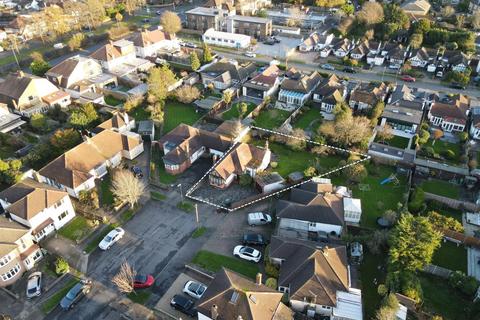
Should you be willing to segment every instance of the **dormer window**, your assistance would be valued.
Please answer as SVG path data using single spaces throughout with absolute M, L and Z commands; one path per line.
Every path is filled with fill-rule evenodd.
M 9 263 L 12 259 L 12 256 L 9 254 L 6 255 L 1 258 L 0 259 L 0 267 L 2 267 Z

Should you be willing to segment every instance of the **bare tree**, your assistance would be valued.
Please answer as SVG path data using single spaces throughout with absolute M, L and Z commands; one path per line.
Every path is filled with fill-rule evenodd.
M 160 23 L 162 26 L 164 31 L 170 34 L 174 34 L 180 31 L 182 27 L 180 18 L 177 14 L 171 11 L 166 11 L 161 15 L 160 19 Z
M 144 0 L 124 0 L 123 3 L 125 6 L 125 10 L 129 15 L 133 15 L 131 14 L 140 7 L 145 4 L 146 1 Z
M 360 11 L 357 14 L 357 19 L 362 22 L 367 23 L 365 24 L 370 25 L 378 23 L 384 20 L 384 13 L 383 8 L 381 4 L 377 2 L 365 2 L 362 7 Z
M 287 139 L 286 144 L 291 148 L 294 150 L 301 150 L 305 149 L 306 145 L 306 135 L 303 129 L 299 128 L 295 128 L 292 132 Z
M 287 25 L 290 26 L 300 26 L 303 19 L 305 15 L 305 13 L 297 7 L 292 7 L 288 9 L 290 16 L 290 17 L 287 21 Z
M 330 121 L 323 124 L 319 129 L 320 133 L 330 138 L 334 142 L 338 143 L 344 146 L 351 146 L 362 142 L 369 137 L 371 133 L 370 122 L 368 118 L 362 116 L 360 117 L 354 117 L 350 114 L 346 114 L 345 117 L 340 120 L 333 122 Z
M 385 124 L 383 127 L 379 128 L 379 129 L 377 132 L 377 137 L 383 142 L 387 141 L 385 140 L 390 140 L 394 137 L 392 128 L 389 124 Z
M 112 278 L 112 282 L 117 286 L 118 290 L 122 292 L 123 293 L 130 293 L 134 291 L 134 279 L 136 275 L 136 272 L 130 264 L 126 261 L 124 261 L 121 266 L 119 272 Z
M 199 98 L 201 94 L 197 87 L 186 85 L 177 89 L 175 93 L 178 101 L 179 101 L 186 104 L 191 103 Z
M 115 172 L 112 183 L 112 192 L 116 197 L 129 203 L 132 208 L 139 200 L 145 190 L 145 186 L 143 182 L 135 177 L 133 173 L 127 170 L 120 170 Z
M 444 6 L 441 11 L 443 16 L 443 17 L 448 18 L 454 15 L 455 13 L 455 9 L 451 6 Z

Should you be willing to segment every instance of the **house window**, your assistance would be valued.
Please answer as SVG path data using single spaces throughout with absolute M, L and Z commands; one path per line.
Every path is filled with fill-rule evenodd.
M 68 213 L 69 212 L 65 211 L 58 216 L 58 220 L 60 221 L 65 218 L 68 214 Z
M 280 286 L 278 289 L 278 291 L 279 291 L 283 293 L 289 293 L 289 289 L 288 287 L 284 287 Z
M 56 209 L 63 204 L 64 199 L 61 199 L 61 200 L 57 202 L 54 204 L 54 208 Z
M 22 239 L 20 239 L 21 244 L 22 248 L 22 249 L 26 249 L 27 247 L 27 246 L 24 240 Z
M 8 271 L 8 272 L 1 275 L 3 281 L 7 281 L 12 278 L 16 275 L 17 275 L 21 268 L 19 263 L 17 263 L 13 268 Z
M 7 254 L 7 255 L 2 257 L 0 260 L 0 267 L 2 267 L 10 262 L 12 259 L 11 255 Z
M 38 261 L 42 256 L 41 251 L 39 250 L 37 250 L 33 256 L 33 258 L 32 256 L 34 262 Z

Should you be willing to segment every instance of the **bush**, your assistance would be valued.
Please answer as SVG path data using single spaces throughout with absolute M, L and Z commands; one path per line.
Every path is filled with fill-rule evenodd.
M 426 156 L 429 157 L 433 157 L 435 156 L 435 152 L 433 148 L 434 147 L 425 147 L 423 150 Z
M 248 174 L 242 174 L 239 179 L 239 184 L 242 186 L 247 186 L 251 185 L 253 181 L 252 177 Z
M 56 275 L 61 275 L 69 272 L 69 265 L 67 261 L 61 257 L 58 257 L 55 263 L 55 272 L 58 274 Z
M 277 290 L 277 279 L 273 278 L 268 278 L 266 281 L 265 285 L 270 288 L 275 289 L 273 290 Z
M 279 268 L 273 264 L 268 260 L 265 260 L 265 272 L 268 277 L 270 277 L 278 279 L 279 275 Z
M 418 303 L 422 301 L 423 295 L 423 293 L 419 279 L 417 278 L 415 274 L 409 273 L 404 273 L 400 275 L 401 290 L 402 294 L 414 300 Z
M 449 160 L 453 160 L 455 157 L 455 152 L 449 149 L 448 150 L 442 151 L 442 155 L 447 159 Z
M 412 213 L 417 213 L 423 209 L 425 197 L 424 190 L 418 187 L 416 187 L 412 194 L 410 201 L 408 205 L 410 211 L 414 212 Z
M 275 169 L 276 168 L 278 167 L 278 162 L 272 161 L 270 164 L 271 168 Z
M 454 288 L 459 290 L 470 297 L 474 295 L 479 285 L 479 282 L 473 277 L 465 275 L 463 272 L 459 271 L 454 271 L 450 276 L 448 280 L 449 284 Z

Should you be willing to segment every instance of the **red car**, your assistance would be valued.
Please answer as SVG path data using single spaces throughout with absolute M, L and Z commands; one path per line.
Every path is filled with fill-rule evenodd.
M 416 78 L 406 75 L 407 76 L 404 76 L 400 79 L 406 82 L 415 82 L 416 80 Z
M 136 275 L 134 279 L 134 289 L 148 288 L 148 287 L 152 286 L 155 280 L 153 276 L 151 275 Z

